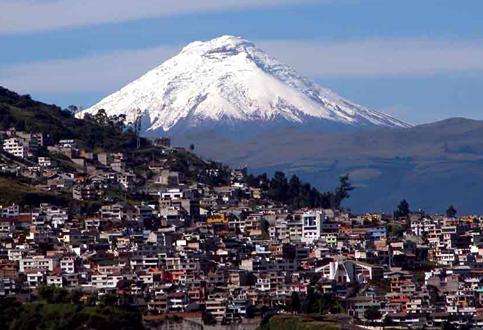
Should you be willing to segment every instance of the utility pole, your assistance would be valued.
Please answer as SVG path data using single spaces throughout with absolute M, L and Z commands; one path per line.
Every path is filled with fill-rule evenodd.
M 136 148 L 139 149 L 141 144 L 140 135 L 141 126 L 142 120 L 142 116 L 141 111 L 139 108 L 135 110 L 136 112 L 136 116 L 133 125 L 136 138 Z

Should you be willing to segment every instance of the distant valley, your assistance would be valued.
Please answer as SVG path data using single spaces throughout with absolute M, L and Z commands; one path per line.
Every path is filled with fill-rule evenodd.
M 356 211 L 382 210 L 391 212 L 401 199 L 406 198 L 415 209 L 419 208 L 429 211 L 443 211 L 451 204 L 455 204 L 462 213 L 483 212 L 483 122 L 459 118 L 454 118 L 443 121 L 409 128 L 395 129 L 380 128 L 338 133 L 307 131 L 299 128 L 270 130 L 249 138 L 240 138 L 215 130 L 199 131 L 195 133 L 174 136 L 175 141 L 183 145 L 195 144 L 196 150 L 206 157 L 226 162 L 234 166 L 247 166 L 255 172 L 283 170 L 289 174 L 296 174 L 323 190 L 335 187 L 339 175 L 349 173 L 357 188 L 347 206 Z

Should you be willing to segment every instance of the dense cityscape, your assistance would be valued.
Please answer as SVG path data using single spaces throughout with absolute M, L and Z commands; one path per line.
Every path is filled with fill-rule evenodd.
M 118 119 L 101 114 L 87 118 L 102 132 L 114 132 L 132 140 L 129 146 L 99 147 L 106 140 L 86 141 L 81 137 L 58 139 L 52 130 L 27 132 L 26 123 L 11 118 L 13 126 L 3 129 L 1 159 L 2 204 L 0 209 L 0 292 L 2 309 L 1 322 L 13 328 L 28 328 L 40 324 L 47 327 L 54 318 L 63 327 L 74 327 L 78 324 L 108 328 L 151 328 L 170 321 L 194 328 L 229 325 L 245 328 L 294 328 L 297 322 L 310 328 L 408 327 L 415 328 L 474 328 L 483 326 L 482 264 L 483 250 L 481 239 L 482 216 L 459 216 L 453 205 L 442 215 L 413 212 L 408 202 L 402 201 L 392 214 L 353 214 L 343 206 L 354 187 L 345 175 L 333 192 L 321 193 L 297 177 L 281 173 L 256 175 L 196 157 L 196 144 L 186 149 L 173 146 L 167 137 L 149 141 L 122 127 Z M 66 111 L 61 111 L 66 118 L 72 116 Z M 44 307 L 42 315 L 34 312 Z

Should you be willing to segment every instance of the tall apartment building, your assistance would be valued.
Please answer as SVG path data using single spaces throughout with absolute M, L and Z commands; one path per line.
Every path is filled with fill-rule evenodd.
M 307 211 L 302 216 L 302 236 L 301 241 L 307 243 L 312 243 L 320 238 L 321 232 L 322 214 L 318 211 Z

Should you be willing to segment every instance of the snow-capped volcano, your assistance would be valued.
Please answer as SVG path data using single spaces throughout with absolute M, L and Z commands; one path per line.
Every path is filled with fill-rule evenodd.
M 407 127 L 409 125 L 388 115 L 371 110 L 351 102 L 297 74 L 292 68 L 281 63 L 258 48 L 252 43 L 239 37 L 223 36 L 206 42 L 195 41 L 183 48 L 180 53 L 104 99 L 92 107 L 77 114 L 78 117 L 83 117 L 85 113 L 95 114 L 99 109 L 105 109 L 108 115 L 126 115 L 126 122 L 133 122 L 142 115 L 144 133 L 151 135 L 171 130 L 180 126 L 188 128 L 201 126 L 206 123 L 227 123 L 231 125 L 283 121 L 296 124 L 312 123 L 320 121 L 359 127 L 368 126 Z

